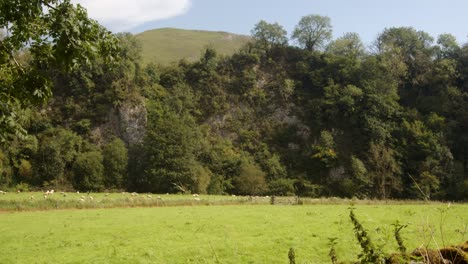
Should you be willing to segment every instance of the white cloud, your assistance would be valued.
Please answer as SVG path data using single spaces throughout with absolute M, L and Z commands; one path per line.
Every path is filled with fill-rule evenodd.
M 137 26 L 151 21 L 165 19 L 184 14 L 190 8 L 191 2 L 190 0 L 72 0 L 76 4 L 80 4 L 88 10 L 88 15 L 92 18 L 97 20 L 111 30 L 119 32 L 131 29 Z

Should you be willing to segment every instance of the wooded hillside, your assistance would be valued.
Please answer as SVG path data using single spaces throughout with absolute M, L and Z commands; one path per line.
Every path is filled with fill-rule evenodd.
M 183 60 L 172 66 L 161 66 L 155 63 L 144 64 L 138 37 L 127 34 L 118 34 L 119 52 L 114 54 L 115 63 L 108 63 L 102 59 L 95 59 L 65 72 L 54 65 L 36 68 L 52 83 L 52 96 L 46 105 L 20 106 L 18 123 L 28 134 L 9 134 L 0 149 L 0 187 L 17 189 L 46 188 L 88 190 L 121 189 L 143 192 L 186 192 L 215 194 L 329 196 L 387 199 L 392 198 L 464 200 L 468 196 L 468 45 L 460 46 L 451 34 L 443 34 L 436 38 L 410 27 L 388 28 L 383 30 L 370 49 L 366 49 L 356 33 L 350 33 L 332 40 L 330 20 L 320 16 L 305 16 L 292 34 L 292 42 L 281 25 L 260 21 L 252 31 L 252 40 L 231 56 L 220 56 L 217 50 L 209 48 L 201 52 L 204 56 L 193 62 Z M 15 53 L 32 69 L 38 65 L 28 62 L 27 51 Z

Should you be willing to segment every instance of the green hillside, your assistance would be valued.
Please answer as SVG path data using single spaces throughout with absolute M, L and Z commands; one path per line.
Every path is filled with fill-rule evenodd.
M 142 52 L 143 62 L 146 63 L 153 61 L 163 64 L 167 64 L 184 58 L 190 61 L 195 61 L 200 55 L 203 49 L 207 47 L 211 47 L 217 50 L 219 54 L 228 55 L 233 53 L 245 44 L 249 40 L 249 36 L 238 35 L 225 32 L 204 31 L 196 30 L 188 30 L 169 28 L 164 28 L 146 31 L 135 36 L 142 42 Z

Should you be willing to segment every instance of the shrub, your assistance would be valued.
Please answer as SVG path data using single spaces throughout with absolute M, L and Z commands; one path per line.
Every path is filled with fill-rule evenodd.
M 108 188 L 122 188 L 123 184 L 126 180 L 127 169 L 128 159 L 128 152 L 123 141 L 118 138 L 116 138 L 103 147 L 103 152 L 104 179 L 105 186 Z
M 32 168 L 31 163 L 27 160 L 21 159 L 20 162 L 18 169 L 18 175 L 22 181 L 23 180 L 30 182 L 32 177 Z
M 103 176 L 104 168 L 102 163 L 103 159 L 102 154 L 97 151 L 90 152 L 80 153 L 77 158 L 73 165 L 72 169 L 74 177 L 74 187 L 79 190 L 101 190 L 103 187 Z
M 16 184 L 15 188 L 17 191 L 26 192 L 30 191 L 30 188 L 29 184 L 21 182 L 22 183 Z
M 295 190 L 294 185 L 295 180 L 293 179 L 280 178 L 269 182 L 269 193 L 272 195 L 283 195 L 290 196 L 295 194 Z
M 232 185 L 230 180 L 226 180 L 223 176 L 215 174 L 213 174 L 211 178 L 211 180 L 207 188 L 207 193 L 210 194 L 224 194 L 226 189 L 232 189 Z
M 318 197 L 322 194 L 323 188 L 322 186 L 315 184 L 313 184 L 308 181 L 303 179 L 299 179 L 294 182 L 294 185 L 296 192 L 297 195 L 311 197 Z
M 259 195 L 263 194 L 267 192 L 268 188 L 265 178 L 265 174 L 255 163 L 246 162 L 241 165 L 240 171 L 240 175 L 234 179 L 234 185 L 236 189 L 239 194 L 248 195 Z
M 80 135 L 85 135 L 89 133 L 91 129 L 92 124 L 91 120 L 87 119 L 82 119 L 74 124 L 73 126 L 73 130 Z
M 12 168 L 9 163 L 7 155 L 5 155 L 0 149 L 0 186 L 6 186 L 10 185 L 13 179 L 12 178 L 13 171 Z
M 212 172 L 207 168 L 199 164 L 193 165 L 192 172 L 195 178 L 195 184 L 194 189 L 193 191 L 197 193 L 206 194 L 212 177 Z
M 277 179 L 286 177 L 287 173 L 285 166 L 282 164 L 278 155 L 275 154 L 263 161 L 260 161 L 263 169 L 266 173 L 268 179 Z
M 73 132 L 60 128 L 54 128 L 43 132 L 39 136 L 40 142 L 38 150 L 31 161 L 33 166 L 34 181 L 37 185 L 42 184 L 45 182 L 56 181 L 60 183 L 65 183 L 68 181 L 67 172 L 72 165 L 83 144 L 83 139 Z

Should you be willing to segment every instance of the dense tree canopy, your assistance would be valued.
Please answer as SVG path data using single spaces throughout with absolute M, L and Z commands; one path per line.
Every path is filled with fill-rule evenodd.
M 0 149 L 0 188 L 13 188 L 28 185 L 32 188 L 48 187 L 85 190 L 124 189 L 132 191 L 259 195 L 333 196 L 387 199 L 400 198 L 423 199 L 467 199 L 468 183 L 468 45 L 460 46 L 452 35 L 444 34 L 435 39 L 425 32 L 406 27 L 383 29 L 371 51 L 366 50 L 357 33 L 347 33 L 332 41 L 330 18 L 314 15 L 302 17 L 293 35 L 300 47 L 288 45 L 287 33 L 280 24 L 261 21 L 252 29 L 253 41 L 231 56 L 220 56 L 211 47 L 204 50 L 199 60 L 163 66 L 156 62 L 142 66 L 138 41 L 129 33 L 117 34 L 118 42 L 94 22 L 86 19 L 84 10 L 65 1 L 10 1 L 1 5 L 3 10 L 17 2 L 17 15 L 31 9 L 45 31 L 33 32 L 35 22 L 13 15 L 12 10 L 5 13 L 21 22 L 14 27 L 11 22 L 1 43 L 11 48 L 1 50 L 2 96 L 10 96 L 13 100 L 2 100 L 3 118 L 15 115 L 13 122 L 3 126 L 3 133 L 18 123 L 28 135 L 10 135 Z M 66 12 L 78 27 L 59 27 L 60 20 L 56 12 Z M 105 59 L 94 56 L 108 52 L 117 59 L 111 66 Z M 46 104 L 33 104 L 48 96 L 52 99 Z M 29 88 L 23 94 L 16 91 L 25 85 Z M 71 45 L 71 49 L 59 49 L 61 44 Z M 12 110 L 15 100 L 23 104 Z M 102 34 L 103 38 L 95 39 L 95 33 Z M 34 90 L 43 91 L 40 98 Z M 12 45 L 22 36 L 16 47 Z M 61 40 L 62 35 L 72 37 Z
M 266 49 L 270 48 L 273 46 L 282 46 L 286 45 L 288 41 L 287 36 L 287 32 L 282 26 L 277 23 L 269 23 L 263 20 L 259 21 L 251 31 L 252 36 L 261 47 L 261 48 Z
M 23 131 L 19 109 L 35 104 L 36 105 L 43 102 L 51 96 L 51 80 L 45 76 L 44 71 L 51 68 L 59 70 L 69 71 L 85 64 L 90 65 L 92 61 L 102 55 L 109 61 L 115 53 L 117 46 L 115 38 L 95 21 L 88 18 L 86 10 L 79 5 L 75 6 L 68 0 L 14 0 L 12 1 L 0 1 L 0 28 L 4 32 L 0 38 L 0 77 L 2 81 L 0 85 L 0 139 L 4 141 L 9 133 L 20 135 Z

